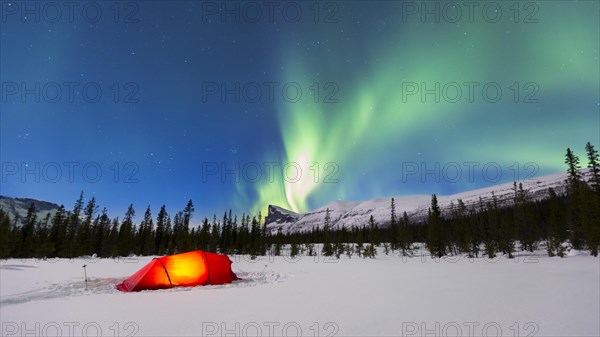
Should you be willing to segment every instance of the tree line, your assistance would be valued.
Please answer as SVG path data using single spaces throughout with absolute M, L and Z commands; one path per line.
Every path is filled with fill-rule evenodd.
M 7 212 L 0 210 L 0 258 L 15 257 L 19 258 L 32 257 L 56 257 L 69 258 L 95 254 L 100 257 L 108 257 L 136 255 L 166 255 L 198 249 L 227 254 L 248 254 L 253 256 L 265 254 L 266 228 L 262 223 L 261 214 L 251 217 L 245 214 L 239 219 L 230 211 L 217 221 L 216 214 L 211 222 L 205 218 L 201 225 L 196 228 L 189 225 L 194 212 L 193 200 L 189 200 L 186 206 L 171 217 L 164 204 L 154 219 L 149 205 L 146 209 L 140 222 L 135 223 L 136 212 L 133 205 L 129 206 L 122 219 L 109 217 L 105 208 L 98 214 L 98 206 L 94 197 L 84 203 L 84 196 L 82 191 L 72 210 L 68 212 L 62 204 L 53 216 L 48 215 L 42 219 L 38 219 L 34 203 L 29 206 L 21 227 L 11 223 Z
M 0 258 L 53 257 L 69 258 L 95 254 L 100 257 L 109 257 L 134 255 L 166 255 L 198 249 L 226 254 L 246 254 L 252 257 L 269 254 L 340 256 L 374 258 L 381 247 L 384 254 L 398 252 L 405 256 L 414 255 L 419 243 L 424 243 L 432 257 L 465 254 L 471 257 L 485 256 L 491 258 L 501 255 L 511 258 L 516 251 L 534 251 L 544 243 L 549 256 L 565 256 L 567 248 L 589 249 L 592 255 L 597 256 L 600 242 L 600 170 L 598 151 L 588 142 L 585 147 L 590 178 L 586 180 L 581 174 L 579 157 L 570 149 L 566 149 L 565 160 L 568 175 L 561 194 L 550 188 L 548 197 L 536 200 L 519 182 L 513 184 L 514 194 L 510 203 L 500 202 L 493 193 L 491 200 L 480 199 L 476 205 L 467 206 L 461 199 L 451 203 L 449 210 L 443 212 L 434 193 L 427 218 L 412 224 L 407 213 L 397 214 L 395 200 L 391 198 L 389 222 L 379 225 L 372 216 L 364 226 L 348 228 L 333 228 L 330 209 L 326 209 L 322 226 L 295 233 L 269 233 L 260 212 L 256 215 L 243 214 L 240 218 L 229 210 L 220 219 L 215 215 L 212 220 L 205 218 L 199 226 L 189 226 L 194 212 L 194 204 L 190 199 L 185 207 L 171 216 L 163 204 L 155 218 L 148 206 L 140 221 L 135 221 L 136 214 L 133 205 L 129 206 L 122 219 L 109 217 L 105 207 L 100 212 L 94 196 L 85 203 L 83 191 L 69 212 L 62 204 L 54 215 L 38 219 L 35 205 L 31 204 L 21 226 L 11 222 L 7 211 L 0 209 Z M 318 252 L 315 244 L 321 244 Z

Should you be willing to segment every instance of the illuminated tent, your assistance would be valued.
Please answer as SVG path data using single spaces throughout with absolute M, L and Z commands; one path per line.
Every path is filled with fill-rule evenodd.
M 156 258 L 149 263 L 137 272 L 116 286 L 118 290 L 126 292 L 145 290 L 165 289 L 174 287 L 208 285 L 215 285 L 229 283 L 238 279 L 231 269 L 231 260 L 225 255 L 209 253 L 198 250 L 190 252 Z

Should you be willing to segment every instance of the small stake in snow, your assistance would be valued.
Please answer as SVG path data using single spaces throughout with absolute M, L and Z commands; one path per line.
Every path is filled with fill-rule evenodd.
M 82 266 L 84 270 L 84 273 L 85 285 L 87 291 L 87 276 L 86 269 L 87 265 L 83 264 L 85 265 Z

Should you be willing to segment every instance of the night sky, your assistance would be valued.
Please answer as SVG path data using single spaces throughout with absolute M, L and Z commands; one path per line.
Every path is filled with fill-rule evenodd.
M 477 1 L 471 16 L 465 3 L 449 7 L 443 2 L 350 1 L 328 2 L 206 2 L 196 1 L 78 2 L 72 13 L 59 1 L 57 7 L 44 7 L 46 3 L 1 1 L 0 77 L 2 82 L 0 144 L 2 167 L 1 194 L 11 196 L 36 198 L 72 206 L 80 191 L 96 200 L 114 216 L 121 216 L 131 202 L 140 216 L 148 204 L 155 214 L 163 203 L 172 212 L 182 208 L 192 198 L 199 218 L 230 209 L 238 213 L 264 210 L 269 203 L 302 212 L 336 200 L 357 200 L 412 194 L 449 194 L 522 178 L 564 171 L 563 156 L 569 146 L 584 160 L 587 140 L 600 147 L 599 1 L 496 2 L 496 7 Z M 426 12 L 440 5 L 440 17 Z

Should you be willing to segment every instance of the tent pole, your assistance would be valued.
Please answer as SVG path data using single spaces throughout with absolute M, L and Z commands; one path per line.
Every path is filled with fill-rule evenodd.
M 87 291 L 87 287 L 88 283 L 86 269 L 87 265 L 84 264 L 82 267 L 83 267 L 84 271 L 85 287 Z

